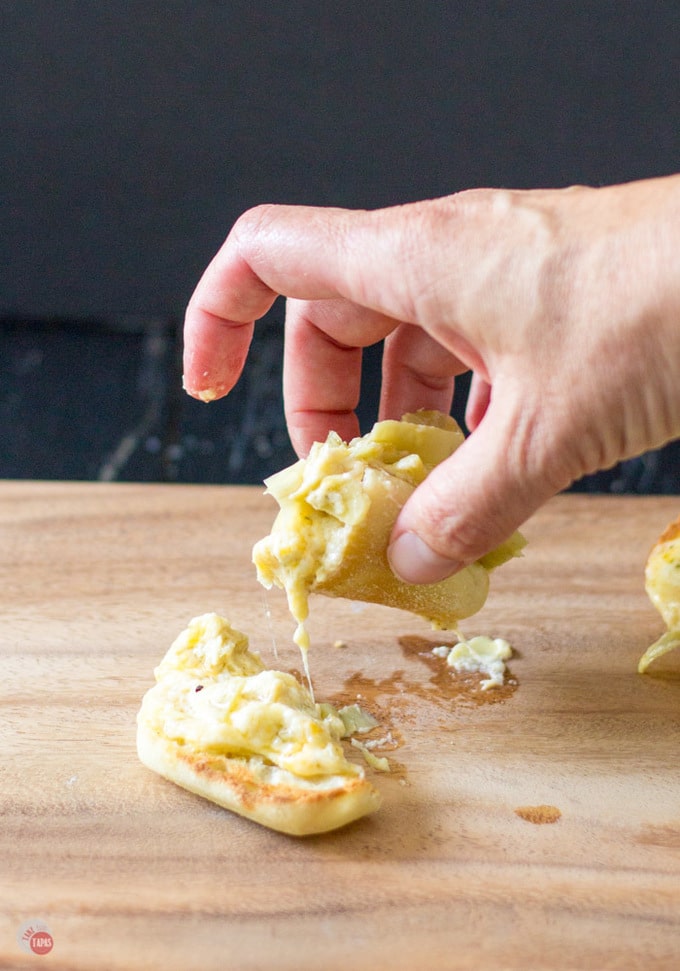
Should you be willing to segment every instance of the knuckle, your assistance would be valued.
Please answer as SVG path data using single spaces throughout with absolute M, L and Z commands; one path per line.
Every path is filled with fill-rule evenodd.
M 272 230 L 276 215 L 281 207 L 273 204 L 261 204 L 248 210 L 241 214 L 233 226 L 229 236 L 229 242 L 249 264 L 257 261 L 258 255 L 262 250 L 262 245 Z

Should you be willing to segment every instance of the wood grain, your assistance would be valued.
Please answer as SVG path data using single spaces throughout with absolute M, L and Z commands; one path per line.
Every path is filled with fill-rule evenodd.
M 312 668 L 318 697 L 362 702 L 397 739 L 393 774 L 374 776 L 385 797 L 381 812 L 336 834 L 300 841 L 266 831 L 162 781 L 138 763 L 134 743 L 136 710 L 158 660 L 192 615 L 216 609 L 245 631 L 268 665 L 299 669 L 290 618 L 280 591 L 263 596 L 249 559 L 253 542 L 268 531 L 275 510 L 258 488 L 31 483 L 0 483 L 0 657 L 2 661 L 0 795 L 0 968 L 92 969 L 427 968 L 465 969 L 672 968 L 680 965 L 680 656 L 669 655 L 645 678 L 636 673 L 637 658 L 663 627 L 642 589 L 642 572 L 650 544 L 679 510 L 673 498 L 557 497 L 527 525 L 528 554 L 496 575 L 487 606 L 463 630 L 506 637 L 517 651 L 510 665 L 515 684 L 488 698 L 455 678 L 429 650 L 442 640 L 418 620 L 392 610 L 318 598 L 312 603 Z M 44 919 L 55 941 L 49 956 L 23 954 L 15 934 L 29 919 Z

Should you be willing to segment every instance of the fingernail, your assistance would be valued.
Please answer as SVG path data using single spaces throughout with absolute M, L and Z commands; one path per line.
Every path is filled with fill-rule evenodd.
M 387 554 L 390 567 L 397 577 L 408 583 L 434 583 L 447 577 L 461 569 L 462 564 L 442 556 L 430 548 L 419 536 L 412 532 L 404 532 L 389 546 Z

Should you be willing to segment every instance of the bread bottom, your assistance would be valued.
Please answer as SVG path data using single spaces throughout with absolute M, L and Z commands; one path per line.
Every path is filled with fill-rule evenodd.
M 300 778 L 260 760 L 230 757 L 217 753 L 201 752 L 160 735 L 141 720 L 137 732 L 137 747 L 139 758 L 148 768 L 176 784 L 233 812 L 274 830 L 294 836 L 304 836 L 327 832 L 345 825 L 378 809 L 381 801 L 379 793 L 363 775 L 339 775 L 310 779 Z

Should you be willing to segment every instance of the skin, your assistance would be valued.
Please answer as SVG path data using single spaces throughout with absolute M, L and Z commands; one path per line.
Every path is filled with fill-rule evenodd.
M 262 206 L 244 213 L 203 275 L 189 303 L 185 320 L 184 385 L 193 396 L 209 401 L 229 393 L 243 369 L 254 327 L 279 294 L 287 297 L 284 380 L 286 418 L 293 446 L 301 456 L 332 428 L 347 440 L 359 432 L 354 410 L 358 402 L 362 348 L 385 338 L 380 418 L 396 418 L 419 407 L 450 410 L 455 376 L 471 369 L 474 375 L 465 419 L 471 432 L 465 443 L 416 490 L 396 521 L 389 552 L 393 571 L 410 582 L 432 582 L 454 572 L 496 546 L 550 497 L 577 479 L 680 437 L 680 175 L 607 187 L 528 191 L 478 190 L 372 212 L 308 207 Z

